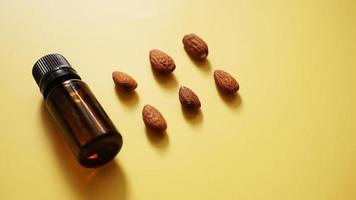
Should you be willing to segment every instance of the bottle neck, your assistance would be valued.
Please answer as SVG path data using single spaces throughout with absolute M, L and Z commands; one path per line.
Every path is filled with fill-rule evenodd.
M 68 80 L 73 79 L 81 80 L 80 76 L 78 75 L 74 69 L 69 67 L 64 67 L 66 68 L 58 68 L 58 69 L 53 71 L 44 77 L 42 79 L 39 84 L 40 85 L 40 89 L 42 93 L 45 98 L 47 97 L 50 90 L 55 87 L 59 84 L 63 83 L 63 82 Z

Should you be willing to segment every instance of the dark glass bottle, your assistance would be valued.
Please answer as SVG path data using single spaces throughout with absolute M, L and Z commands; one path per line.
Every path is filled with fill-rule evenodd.
M 32 72 L 34 78 L 40 88 L 45 100 L 47 108 L 56 121 L 63 130 L 64 135 L 72 151 L 81 165 L 85 167 L 96 167 L 105 164 L 114 158 L 122 147 L 122 138 L 110 119 L 94 96 L 85 82 L 83 82 L 77 73 L 63 56 L 58 54 L 51 54 L 43 57 L 38 60 L 33 67 Z

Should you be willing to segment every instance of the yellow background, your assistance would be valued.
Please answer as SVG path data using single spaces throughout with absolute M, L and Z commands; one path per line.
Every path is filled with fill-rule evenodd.
M 13 1 L 2 0 L 0 4 L 0 126 L 0 200 L 25 199 L 49 199 L 53 200 L 74 199 L 149 199 L 178 199 L 309 200 L 356 200 L 356 2 L 352 0 L 267 0 L 227 0 L 205 1 L 179 0 L 75 1 L 71 0 Z M 43 55 L 54 52 L 61 53 L 67 58 L 91 88 L 124 137 L 124 146 L 114 162 L 97 169 L 84 169 L 78 165 L 68 148 L 57 127 L 43 106 L 42 96 L 30 73 L 34 62 Z M 141 109 L 146 104 L 151 104 L 162 112 L 168 123 L 167 137 L 157 138 L 146 132 L 141 117 Z M 183 35 L 190 32 L 197 33 L 209 44 L 210 52 L 207 63 L 198 65 L 191 60 L 183 49 L 181 40 Z M 178 66 L 169 80 L 152 75 L 147 53 L 154 48 L 161 49 L 173 57 Z M 233 98 L 225 98 L 217 92 L 212 76 L 214 69 L 225 69 L 236 77 L 241 86 L 239 95 Z M 188 86 L 198 94 L 202 103 L 201 113 L 194 117 L 182 111 L 177 95 L 179 85 Z M 125 71 L 135 77 L 139 85 L 135 95 L 126 96 L 116 92 L 111 77 L 113 70 Z

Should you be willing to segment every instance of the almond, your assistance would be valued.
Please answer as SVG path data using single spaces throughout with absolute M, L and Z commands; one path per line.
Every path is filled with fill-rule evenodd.
M 214 72 L 214 76 L 215 82 L 219 89 L 226 93 L 231 94 L 232 94 L 238 91 L 239 89 L 239 85 L 235 78 L 225 71 L 221 70 L 215 70 Z
M 149 57 L 152 68 L 159 73 L 166 74 L 170 73 L 174 71 L 176 66 L 173 60 L 170 56 L 160 50 L 154 49 L 149 52 Z
M 125 91 L 131 91 L 137 88 L 137 82 L 129 75 L 123 72 L 115 71 L 112 73 L 112 77 L 114 82 L 117 87 Z
M 183 37 L 183 41 L 184 47 L 187 53 L 193 58 L 197 60 L 203 60 L 207 57 L 209 52 L 207 43 L 197 35 L 190 33 L 192 34 L 188 34 Z
M 199 99 L 197 95 L 190 89 L 184 86 L 181 86 L 179 90 L 179 99 L 181 103 L 185 108 L 189 109 L 193 109 L 193 110 L 197 109 L 201 107 L 201 104 Z
M 143 120 L 146 126 L 147 127 L 151 129 L 159 132 L 163 132 L 167 128 L 167 124 L 163 116 L 157 109 L 150 105 L 145 105 L 143 109 L 142 114 Z

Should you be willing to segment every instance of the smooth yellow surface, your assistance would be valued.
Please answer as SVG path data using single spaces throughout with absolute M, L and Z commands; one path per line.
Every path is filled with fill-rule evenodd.
M 0 126 L 0 200 L 35 199 L 68 200 L 73 199 L 122 200 L 190 199 L 297 200 L 356 200 L 356 2 L 352 0 L 333 1 L 329 0 L 219 0 L 213 1 L 171 0 L 84 1 L 62 0 L 24 1 L 0 1 Z M 62 136 L 60 131 L 44 108 L 41 94 L 31 75 L 32 66 L 39 57 L 52 52 L 64 54 L 91 88 L 124 137 L 124 146 L 115 161 L 103 167 L 91 170 L 80 167 L 74 159 Z M 141 109 L 146 104 L 151 104 L 162 112 L 168 123 L 167 137 L 157 138 L 146 132 L 141 117 Z M 183 34 L 195 32 L 207 41 L 210 51 L 207 63 L 198 65 L 191 60 L 183 49 L 181 41 Z M 149 65 L 148 52 L 154 48 L 161 49 L 173 57 L 177 66 L 173 77 L 166 79 L 154 76 Z M 214 69 L 225 69 L 238 79 L 242 89 L 235 98 L 225 98 L 217 92 L 212 76 Z M 182 111 L 177 95 L 179 85 L 188 86 L 198 94 L 202 103 L 201 113 L 194 117 Z M 113 70 L 125 71 L 135 77 L 139 85 L 135 95 L 125 96 L 116 92 L 111 77 Z

